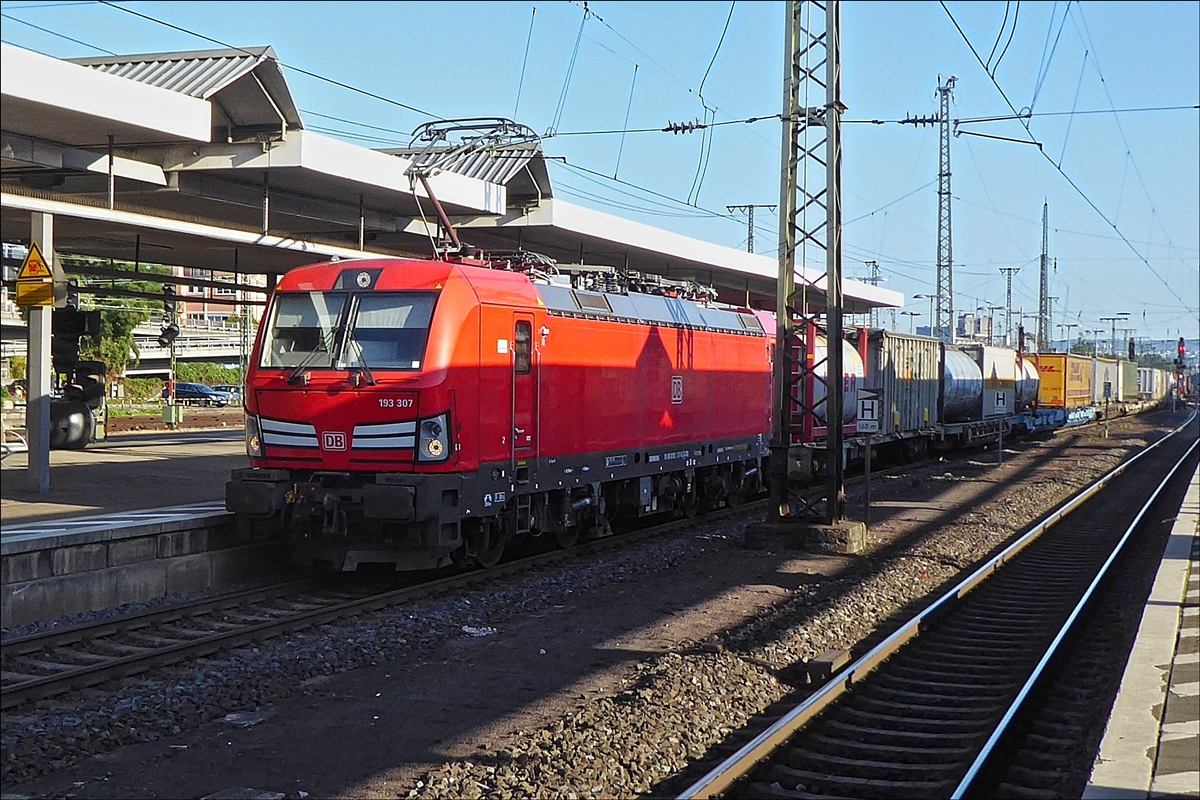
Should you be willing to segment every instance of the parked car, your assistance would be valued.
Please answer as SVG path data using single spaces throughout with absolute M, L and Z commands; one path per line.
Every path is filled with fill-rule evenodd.
M 229 402 L 240 405 L 243 401 L 242 392 L 242 387 L 239 385 L 221 384 L 223 385 L 216 385 L 212 387 L 214 391 L 223 392 L 229 395 Z
M 225 407 L 230 401 L 230 394 L 223 392 L 219 392 L 205 385 L 192 383 L 178 382 L 175 385 L 175 396 L 177 401 L 185 405 L 199 405 L 211 407 Z M 167 398 L 167 391 L 165 388 L 162 393 L 163 398 Z

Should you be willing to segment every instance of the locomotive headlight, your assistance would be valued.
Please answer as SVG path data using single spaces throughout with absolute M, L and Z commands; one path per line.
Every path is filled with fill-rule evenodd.
M 252 415 L 246 415 L 245 420 L 245 437 L 246 451 L 249 458 L 262 458 L 264 455 L 262 444 L 260 427 L 256 416 Z
M 433 462 L 445 460 L 449 455 L 450 451 L 448 414 L 444 413 L 436 417 L 423 420 L 419 425 L 418 460 L 424 462 Z

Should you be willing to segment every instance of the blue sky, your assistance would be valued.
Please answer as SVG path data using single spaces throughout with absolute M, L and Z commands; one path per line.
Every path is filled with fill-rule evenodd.
M 725 211 L 726 204 L 778 202 L 780 125 L 775 119 L 716 128 L 701 181 L 697 176 L 702 139 L 696 134 L 575 135 L 624 128 L 653 128 L 703 117 L 705 102 L 720 122 L 779 113 L 781 96 L 783 3 L 729 2 L 596 2 L 580 36 L 582 2 L 365 3 L 124 3 L 120 6 L 233 45 L 273 45 L 282 61 L 443 117 L 497 115 L 514 117 L 542 133 L 558 129 L 543 145 L 548 153 L 626 183 L 556 166 L 557 191 L 567 200 L 733 247 L 745 247 L 746 225 Z M 1128 245 L 1034 146 L 963 135 L 952 141 L 955 308 L 1004 303 L 1003 265 L 1021 267 L 1014 284 L 1014 306 L 1035 312 L 1042 202 L 1049 202 L 1056 322 L 1099 328 L 1099 317 L 1127 310 L 1139 336 L 1197 336 L 1200 317 L 1200 112 L 1192 110 L 1034 117 L 1029 128 L 1046 153 L 1134 246 Z M 1200 100 L 1200 3 L 1021 2 L 939 2 L 845 3 L 843 12 L 844 94 L 848 119 L 893 119 L 935 112 L 937 76 L 957 75 L 953 116 L 962 118 L 1009 114 L 1006 103 L 951 21 L 951 14 L 984 60 L 996 64 L 995 79 L 1017 108 L 1037 113 L 1196 105 Z M 846 126 L 844 154 L 846 274 L 865 275 L 864 260 L 878 259 L 889 288 L 911 295 L 932 292 L 935 270 L 937 131 L 891 124 Z M 3 41 L 61 57 L 211 48 L 212 43 L 100 3 L 21 0 L 1 3 Z M 310 127 L 372 147 L 408 141 L 407 132 L 429 117 L 289 71 L 288 79 Z M 764 209 L 757 216 L 756 250 L 774 251 L 776 217 Z M 1016 138 L 1029 136 L 1018 122 L 971 125 L 979 133 Z M 928 302 L 909 299 L 908 309 L 927 317 Z

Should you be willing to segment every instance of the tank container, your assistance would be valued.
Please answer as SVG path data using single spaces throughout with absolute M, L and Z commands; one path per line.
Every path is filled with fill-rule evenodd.
M 947 345 L 942 352 L 942 407 L 943 421 L 954 422 L 978 419 L 982 403 L 983 383 L 982 374 L 978 365 L 972 357 L 963 351 Z
M 981 371 L 983 380 L 982 417 L 987 418 L 1012 414 L 1015 407 L 1018 368 L 1016 351 L 1008 348 L 994 347 L 982 345 L 970 345 L 963 348 L 975 361 Z
M 1015 411 L 1020 412 L 1025 411 L 1032 407 L 1038 398 L 1040 383 L 1039 371 L 1032 356 L 1019 357 L 1020 371 L 1016 384 L 1016 398 Z
M 864 377 L 864 367 L 863 362 L 856 348 L 847 341 L 843 340 L 842 352 L 843 364 L 843 424 L 850 424 L 857 418 L 857 390 Z M 826 374 L 826 338 L 819 335 L 814 348 L 815 354 L 816 374 L 823 379 Z M 825 403 L 816 404 L 825 397 L 826 391 L 824 384 L 819 381 L 814 381 L 814 403 L 817 407 L 815 415 L 822 425 L 826 423 Z M 797 388 L 802 392 L 802 386 Z

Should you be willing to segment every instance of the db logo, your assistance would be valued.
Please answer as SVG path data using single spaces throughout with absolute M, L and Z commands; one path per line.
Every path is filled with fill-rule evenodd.
M 322 449 L 332 451 L 346 451 L 346 435 L 342 432 L 324 432 L 322 435 Z
M 671 383 L 671 400 L 672 404 L 682 404 L 683 400 L 683 375 L 672 376 Z

